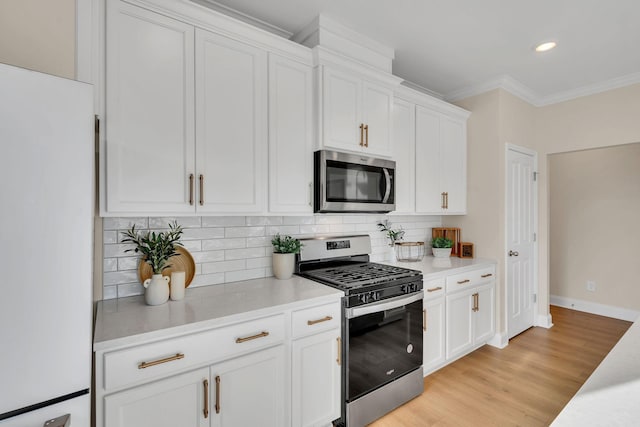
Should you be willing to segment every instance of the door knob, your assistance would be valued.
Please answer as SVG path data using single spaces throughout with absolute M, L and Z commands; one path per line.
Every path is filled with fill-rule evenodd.
M 510 256 L 517 256 L 515 257 L 519 256 L 519 253 L 516 251 L 514 251 L 510 250 L 508 254 Z

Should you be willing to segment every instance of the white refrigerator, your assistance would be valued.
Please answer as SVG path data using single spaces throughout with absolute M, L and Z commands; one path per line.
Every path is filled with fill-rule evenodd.
M 69 413 L 72 427 L 90 426 L 90 400 L 92 341 L 92 285 L 94 186 L 94 142 L 93 91 L 90 85 L 19 68 L 0 63 L 0 385 L 0 427 L 41 427 L 49 419 Z

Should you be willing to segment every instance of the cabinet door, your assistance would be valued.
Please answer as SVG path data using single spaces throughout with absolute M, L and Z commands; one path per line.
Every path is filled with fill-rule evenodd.
M 266 183 L 267 93 L 267 56 L 265 51 L 211 32 L 198 29 L 196 33 L 196 67 L 195 71 L 196 101 L 196 166 L 198 182 L 197 212 L 261 212 L 264 207 L 263 199 L 267 189 Z
M 332 421 L 340 417 L 341 389 L 341 369 L 339 357 L 340 336 L 340 329 L 336 329 L 299 339 L 293 342 L 292 353 L 292 425 L 301 427 L 310 426 L 328 425 Z
M 459 121 L 455 121 L 447 118 L 443 118 L 440 123 L 441 149 L 441 176 L 442 178 L 441 189 L 448 194 L 448 202 L 446 208 L 443 213 L 452 214 L 466 214 L 466 208 L 466 127 L 464 123 Z
M 120 2 L 107 2 L 106 77 L 106 140 L 104 165 L 106 170 L 106 205 L 101 208 L 107 213 L 181 213 L 194 212 L 194 206 L 189 205 L 189 175 L 194 173 L 194 136 L 193 27 L 167 17 Z
M 445 301 L 443 297 L 435 300 L 424 300 L 425 317 L 424 346 L 423 345 L 424 357 L 423 368 L 425 373 L 430 372 L 445 362 Z
M 415 160 L 416 166 L 416 212 L 428 214 L 442 214 L 443 199 L 441 186 L 440 115 L 420 106 L 416 106 L 416 148 Z
M 275 55 L 270 53 L 269 60 L 269 212 L 286 212 L 313 213 L 312 198 L 313 161 L 312 146 L 313 142 L 312 123 L 312 96 L 313 92 L 312 81 L 312 67 Z
M 361 102 L 362 81 L 357 76 L 324 67 L 323 74 L 322 107 L 323 139 L 323 146 L 327 148 L 334 148 L 355 151 L 361 151 L 363 147 L 363 135 L 360 128 L 362 123 Z
M 495 330 L 495 315 L 494 284 L 482 286 L 476 289 L 478 296 L 478 310 L 475 314 L 475 329 L 474 333 L 475 339 L 474 345 L 478 345 L 483 344 L 493 337 Z
M 392 124 L 393 91 L 387 88 L 372 83 L 364 80 L 362 87 L 362 108 L 363 112 L 362 121 L 366 125 L 365 136 L 365 148 L 364 152 L 370 155 L 383 156 L 392 156 L 392 136 L 391 138 Z
M 473 290 L 446 296 L 446 317 L 447 321 L 446 336 L 446 355 L 447 359 L 451 359 L 463 354 L 473 347 L 474 320 L 473 311 L 472 296 Z
M 209 377 L 209 369 L 205 368 L 175 376 L 113 394 L 104 397 L 104 426 L 115 427 L 203 427 L 208 426 L 211 413 L 206 417 L 204 412 L 205 404 L 205 382 Z
M 415 105 L 399 99 L 395 99 L 393 108 L 392 141 L 394 149 L 394 156 L 396 163 L 395 188 L 396 192 L 395 197 L 397 213 L 411 213 L 415 212 L 415 190 L 416 186 L 415 173 L 416 162 L 415 153 Z
M 285 386 L 285 362 L 284 347 L 282 345 L 226 361 L 211 367 L 211 417 L 212 427 L 229 427 L 246 426 L 279 427 L 287 425 L 285 414 L 285 400 L 287 396 Z

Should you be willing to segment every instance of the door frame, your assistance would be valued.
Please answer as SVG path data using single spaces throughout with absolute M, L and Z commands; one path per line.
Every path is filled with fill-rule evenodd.
M 509 337 L 509 331 L 508 327 L 509 317 L 509 286 L 507 282 L 508 278 L 508 257 L 507 253 L 508 243 L 508 202 L 509 156 L 509 152 L 511 151 L 533 157 L 533 166 L 534 172 L 538 173 L 538 153 L 534 150 L 505 142 L 505 158 L 504 162 L 505 168 L 504 182 L 505 186 L 504 195 L 504 226 L 503 259 L 504 291 L 505 335 L 505 339 L 508 343 Z M 538 185 L 539 179 L 533 187 L 533 227 L 536 238 L 533 243 L 532 258 L 533 281 L 536 298 L 533 308 L 534 312 L 532 326 L 545 326 L 539 322 L 539 306 L 540 284 L 538 279 L 539 275 L 538 269 L 539 249 L 539 214 Z

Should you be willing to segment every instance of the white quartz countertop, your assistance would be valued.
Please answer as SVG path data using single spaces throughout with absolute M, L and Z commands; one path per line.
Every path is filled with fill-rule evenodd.
M 180 301 L 170 301 L 160 306 L 149 306 L 145 304 L 143 296 L 139 296 L 99 301 L 97 307 L 94 340 L 94 351 L 119 347 L 136 343 L 143 339 L 147 340 L 165 338 L 244 320 L 249 312 L 252 317 L 264 316 L 283 311 L 305 302 L 311 304 L 334 300 L 345 294 L 341 291 L 294 275 L 291 279 L 279 280 L 273 277 L 219 285 L 194 288 L 187 288 L 185 298 Z
M 436 258 L 432 256 L 425 256 L 421 261 L 415 262 L 408 262 L 386 261 L 381 263 L 422 271 L 425 281 L 433 277 L 438 277 L 444 275 L 461 273 L 482 266 L 496 264 L 496 260 L 479 258 L 459 258 L 455 257 L 441 258 Z
M 556 427 L 567 426 L 631 426 L 640 425 L 640 319 L 636 321 L 614 347 L 561 412 L 551 425 Z

